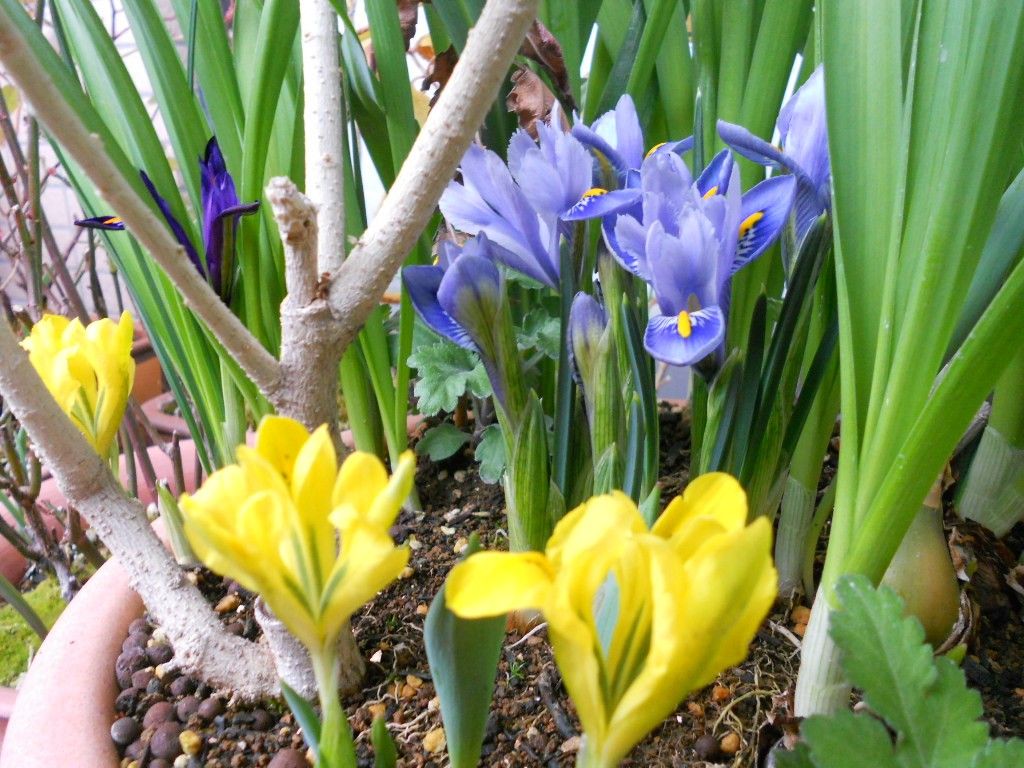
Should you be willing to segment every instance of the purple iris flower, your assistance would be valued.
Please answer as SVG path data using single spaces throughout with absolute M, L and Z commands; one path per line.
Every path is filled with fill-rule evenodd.
M 754 162 L 792 173 L 797 181 L 795 206 L 797 238 L 801 239 L 820 213 L 830 210 L 830 173 L 823 73 L 823 69 L 820 65 L 785 104 L 778 117 L 777 126 L 781 139 L 782 150 L 755 136 L 744 128 L 719 120 L 717 126 L 722 139 L 738 153 Z
M 210 139 L 200 160 L 202 214 L 203 258 L 198 253 L 181 224 L 174 216 L 167 202 L 158 192 L 146 172 L 140 171 L 141 178 L 163 214 L 175 237 L 185 250 L 191 262 L 224 301 L 228 302 L 230 297 L 235 255 L 235 238 L 239 216 L 253 214 L 259 207 L 259 201 L 244 204 L 239 201 L 233 180 L 227 168 L 215 137 Z
M 509 143 L 507 167 L 495 153 L 477 145 L 470 146 L 461 162 L 462 183 L 452 182 L 441 197 L 439 206 L 447 221 L 455 228 L 470 235 L 486 234 L 494 259 L 554 289 L 559 285 L 560 239 L 570 235 L 571 227 L 560 218 L 592 185 L 592 165 L 589 153 L 573 136 L 545 123 L 537 123 L 539 145 L 523 130 L 516 131 Z
M 638 172 L 647 155 L 664 151 L 671 151 L 681 155 L 693 147 L 693 137 L 657 145 L 649 150 L 645 146 L 641 125 L 632 99 L 627 93 L 619 99 L 614 109 L 597 118 L 590 126 L 578 122 L 573 126 L 572 134 L 596 155 L 601 170 L 600 177 L 609 178 L 608 169 L 615 172 L 619 188 L 636 187 L 638 180 Z
M 571 215 L 576 219 L 601 215 L 606 244 L 622 266 L 652 285 L 659 311 L 650 318 L 645 335 L 645 347 L 657 359 L 676 365 L 693 365 L 721 348 L 724 341 L 731 276 L 762 254 L 780 233 L 792 207 L 795 183 L 791 176 L 775 177 L 759 184 L 743 196 L 740 191 L 739 174 L 727 149 L 718 155 L 695 182 L 683 160 L 674 151 L 651 154 L 643 163 L 640 174 L 640 204 L 617 210 L 604 210 L 600 200 L 588 204 L 583 200 Z
M 494 262 L 493 243 L 482 233 L 460 247 L 449 241 L 441 242 L 437 265 L 428 266 L 412 266 L 402 269 L 402 277 L 414 307 L 426 325 L 440 335 L 479 355 L 489 376 L 496 398 L 505 407 L 505 387 L 501 367 L 507 361 L 510 350 L 504 349 L 506 343 L 500 327 L 505 299 L 504 279 Z

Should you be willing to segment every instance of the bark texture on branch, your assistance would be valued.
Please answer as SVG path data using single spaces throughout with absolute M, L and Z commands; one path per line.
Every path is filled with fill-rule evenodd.
M 122 175 L 108 153 L 115 149 L 106 147 L 99 136 L 89 131 L 33 56 L 26 42 L 20 38 L 13 24 L 0 24 L 0 60 L 21 92 L 31 104 L 36 115 L 50 133 L 82 167 L 100 194 L 171 280 L 191 310 L 200 317 L 262 392 L 266 393 L 279 385 L 280 369 L 275 359 L 231 312 L 196 270 L 166 227 Z
M 470 34 L 462 55 L 377 214 L 331 282 L 329 299 L 332 311 L 340 324 L 339 346 L 343 349 L 351 342 L 412 247 L 433 213 L 438 201 L 496 96 L 498 89 L 536 14 L 537 0 L 489 0 Z
M 319 231 L 318 271 L 332 273 L 340 267 L 345 255 L 344 154 L 344 139 L 345 119 L 343 108 L 338 39 L 338 18 L 329 0 L 302 0 L 300 7 L 300 28 L 303 69 L 306 195 L 319 207 L 318 227 Z
M 0 319 L 0 389 L 7 404 L 30 435 L 38 452 L 53 470 L 59 488 L 71 504 L 78 509 L 128 573 L 131 586 L 139 593 L 154 618 L 163 626 L 176 650 L 176 658 L 183 667 L 217 686 L 230 687 L 244 698 L 256 698 L 274 694 L 279 689 L 269 653 L 264 647 L 228 634 L 196 587 L 192 585 L 151 528 L 141 504 L 127 496 L 102 459 L 93 450 L 52 399 L 6 321 Z

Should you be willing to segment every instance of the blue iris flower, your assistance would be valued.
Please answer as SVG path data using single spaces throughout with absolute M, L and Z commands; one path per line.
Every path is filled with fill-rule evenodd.
M 572 134 L 597 156 L 600 173 L 597 177 L 609 179 L 614 172 L 618 188 L 623 189 L 637 186 L 639 169 L 648 154 L 670 151 L 681 155 L 693 147 L 693 137 L 657 145 L 649 150 L 645 146 L 641 125 L 632 99 L 628 94 L 621 96 L 614 109 L 597 118 L 590 126 L 578 122 L 573 126 Z
M 758 184 L 745 195 L 741 194 L 738 173 L 728 149 L 717 155 L 695 182 L 683 160 L 674 152 L 651 153 L 641 165 L 637 203 L 607 206 L 602 195 L 585 198 L 567 214 L 571 220 L 601 216 L 606 245 L 622 266 L 651 285 L 659 310 L 650 318 L 645 335 L 645 348 L 657 359 L 676 365 L 694 365 L 723 347 L 730 283 L 734 274 L 762 254 L 778 236 L 792 208 L 795 184 L 791 176 L 777 177 Z
M 578 201 L 592 185 L 592 164 L 589 152 L 572 136 L 547 123 L 537 123 L 539 145 L 523 130 L 516 131 L 509 143 L 507 167 L 495 153 L 475 144 L 468 149 L 460 165 L 462 182 L 451 182 L 438 203 L 447 221 L 456 229 L 471 235 L 486 234 L 493 259 L 552 288 L 558 287 L 561 237 L 569 237 L 571 228 L 562 218 L 563 214 Z
M 211 138 L 200 161 L 202 214 L 201 218 L 204 253 L 201 257 L 180 223 L 174 216 L 167 202 L 158 192 L 146 173 L 140 172 L 142 180 L 160 209 L 177 240 L 181 244 L 192 263 L 225 302 L 230 301 L 235 255 L 235 236 L 239 216 L 253 214 L 259 207 L 259 201 L 244 204 L 239 201 L 234 183 L 215 138 Z
M 757 163 L 792 173 L 797 183 L 795 205 L 797 240 L 800 240 L 820 214 L 830 209 L 830 173 L 823 73 L 823 69 L 820 65 L 787 102 L 780 112 L 777 123 L 782 150 L 751 134 L 746 128 L 718 120 L 718 130 L 723 140 L 739 154 Z
M 402 277 L 414 308 L 429 328 L 455 343 L 478 354 L 487 372 L 498 402 L 505 408 L 505 381 L 501 367 L 507 356 L 508 350 L 503 349 L 503 338 L 497 326 L 501 323 L 505 294 L 504 278 L 495 263 L 494 247 L 485 233 L 470 239 L 461 247 L 450 241 L 440 242 L 438 263 L 430 266 L 412 266 L 402 269 Z

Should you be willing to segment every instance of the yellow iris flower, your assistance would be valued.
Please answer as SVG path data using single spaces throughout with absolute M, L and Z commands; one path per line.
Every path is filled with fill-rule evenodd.
M 390 480 L 382 462 L 372 454 L 355 452 L 340 467 L 326 425 L 310 433 L 298 421 L 270 415 L 259 424 L 254 448 L 238 447 L 237 463 L 214 472 L 194 495 L 185 494 L 180 501 L 185 533 L 197 557 L 212 569 L 262 596 L 271 610 L 313 654 L 331 646 L 349 617 L 398 576 L 408 562 L 408 548 L 396 546 L 388 532 L 412 486 L 415 464 L 412 453 L 406 450 Z
M 764 517 L 746 526 L 747 496 L 734 478 L 718 472 L 695 479 L 648 531 L 634 503 L 620 492 L 594 497 L 561 519 L 543 553 L 476 553 L 449 575 L 446 596 L 449 609 L 464 618 L 481 618 L 533 607 L 543 612 L 558 666 L 578 712 L 585 736 L 578 766 L 615 766 L 642 738 L 670 714 L 688 693 L 711 682 L 721 670 L 743 660 L 749 644 L 777 594 L 777 576 L 770 557 L 771 528 Z M 597 616 L 610 612 L 615 622 L 605 629 Z
M 29 336 L 20 343 L 28 351 L 30 360 L 52 396 L 97 452 L 106 459 L 110 453 L 133 385 L 135 365 L 131 355 L 133 328 L 131 316 L 125 311 L 117 323 L 106 317 L 84 327 L 78 319 L 71 320 L 57 315 L 46 315 L 34 325 Z

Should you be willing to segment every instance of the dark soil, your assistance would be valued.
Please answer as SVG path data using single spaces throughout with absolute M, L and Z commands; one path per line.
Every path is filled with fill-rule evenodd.
M 346 702 L 362 765 L 372 765 L 368 731 L 374 718 L 384 716 L 404 766 L 447 765 L 440 714 L 422 642 L 423 622 L 427 609 L 472 533 L 488 548 L 506 546 L 501 488 L 479 483 L 468 451 L 436 466 L 422 459 L 417 480 L 424 512 L 401 514 L 393 533 L 412 548 L 409 570 L 353 619 L 353 629 L 368 665 L 364 689 Z M 202 767 L 303 766 L 304 743 L 291 715 L 279 701 L 243 706 L 194 681 L 165 671 L 171 649 L 140 619 L 126 642 L 121 667 L 122 695 L 118 698 L 119 736 L 138 768 L 174 766 Z M 747 662 L 723 672 L 714 684 L 690 696 L 666 722 L 633 751 L 625 766 L 762 766 L 768 751 L 785 733 L 795 730 L 789 707 L 806 609 L 780 605 L 755 637 Z M 956 522 L 954 554 L 971 575 L 967 589 L 981 617 L 964 665 L 969 683 L 982 692 L 986 716 L 994 736 L 1024 736 L 1024 567 L 1016 565 L 1024 547 L 1024 524 L 1002 543 L 976 525 Z M 579 745 L 578 722 L 565 692 L 542 625 L 524 634 L 510 629 L 500 663 L 481 765 L 489 766 L 571 766 Z M 688 424 L 677 410 L 662 413 L 663 501 L 667 502 L 687 484 Z M 251 595 L 205 572 L 195 573 L 197 582 L 234 632 L 255 638 L 258 628 L 251 616 Z M 178 757 L 182 729 L 194 733 L 183 740 L 195 750 L 193 758 Z

